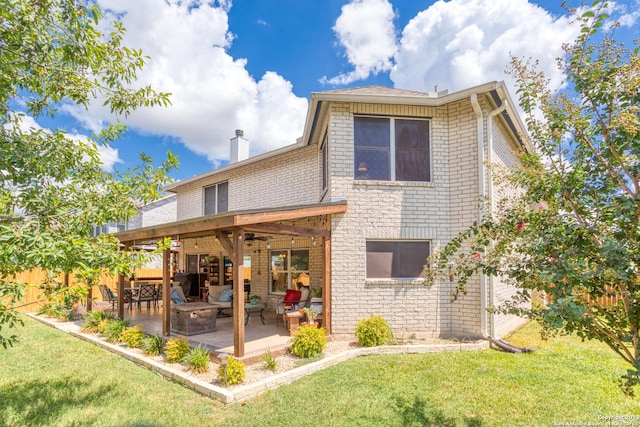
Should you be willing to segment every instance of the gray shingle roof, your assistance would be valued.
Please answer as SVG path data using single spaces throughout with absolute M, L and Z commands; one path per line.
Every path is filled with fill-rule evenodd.
M 401 89 L 391 88 L 378 85 L 371 85 L 369 86 L 332 90 L 320 92 L 326 94 L 334 94 L 357 95 L 366 95 L 389 96 L 418 97 L 433 96 L 433 94 L 423 92 Z

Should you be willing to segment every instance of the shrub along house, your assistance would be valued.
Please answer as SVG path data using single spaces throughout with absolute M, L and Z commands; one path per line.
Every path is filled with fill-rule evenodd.
M 430 253 L 480 218 L 480 200 L 494 198 L 491 172 L 486 162 L 512 166 L 518 161 L 514 153 L 526 146 L 523 127 L 503 82 L 493 82 L 453 93 L 425 93 L 376 86 L 312 93 L 303 136 L 293 145 L 253 157 L 248 157 L 248 142 L 239 130 L 231 141 L 231 164 L 169 186 L 166 190 L 177 195 L 177 222 L 116 234 L 124 242 L 149 240 L 169 236 L 182 242 L 182 251 L 171 268 L 165 259 L 165 286 L 171 271 L 192 271 L 204 265 L 211 285 L 250 282 L 251 294 L 258 294 L 270 307 L 288 289 L 302 285 L 323 289 L 323 324 L 333 336 L 353 336 L 357 321 L 374 313 L 385 318 L 396 335 L 477 337 L 489 334 L 499 337 L 519 323 L 520 319 L 487 313 L 486 307 L 508 298 L 513 291 L 499 282 L 477 276 L 468 286 L 468 293 L 451 303 L 452 283 L 440 282 L 431 287 L 424 284 L 424 266 Z M 240 315 L 234 321 L 235 354 L 244 353 L 244 325 Z M 234 286 L 234 306 L 244 304 L 243 288 Z M 250 269 L 250 279 L 245 276 L 245 267 Z

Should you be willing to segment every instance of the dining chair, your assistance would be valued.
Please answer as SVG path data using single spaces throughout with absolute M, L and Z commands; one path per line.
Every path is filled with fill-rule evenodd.
M 115 311 L 115 305 L 117 301 L 117 297 L 111 289 L 105 284 L 98 285 L 104 302 L 110 302 L 113 310 Z
M 141 284 L 138 290 L 137 294 L 132 297 L 137 304 L 139 310 L 141 310 L 141 302 L 146 301 L 147 303 L 148 310 L 150 310 L 152 301 L 155 305 L 155 285 L 149 284 Z

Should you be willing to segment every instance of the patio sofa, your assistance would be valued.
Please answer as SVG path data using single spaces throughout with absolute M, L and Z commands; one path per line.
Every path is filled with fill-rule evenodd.
M 226 317 L 231 316 L 231 313 L 225 313 L 225 309 L 231 311 L 233 307 L 233 290 L 231 285 L 218 286 L 211 285 L 210 284 L 207 299 L 208 303 L 214 303 L 219 305 L 218 312 L 218 316 L 222 317 Z

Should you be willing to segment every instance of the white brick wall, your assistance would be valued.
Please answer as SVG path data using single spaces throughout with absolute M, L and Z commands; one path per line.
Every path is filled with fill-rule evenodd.
M 367 282 L 365 270 L 365 245 L 367 239 L 430 239 L 433 245 L 444 244 L 455 234 L 478 218 L 477 149 L 476 122 L 468 100 L 443 107 L 376 105 L 348 103 L 332 105 L 329 131 L 332 175 L 328 197 L 345 197 L 349 201 L 347 214 L 334 218 L 332 230 L 332 329 L 335 334 L 352 334 L 358 320 L 371 314 L 381 315 L 388 321 L 396 334 L 415 334 L 423 336 L 436 336 L 442 334 L 475 335 L 479 333 L 479 291 L 477 281 L 470 284 L 467 296 L 454 303 L 450 302 L 451 289 L 449 283 L 440 283 L 430 289 L 419 282 L 388 281 L 383 283 Z M 378 114 L 394 116 L 431 117 L 432 183 L 404 183 L 353 181 L 353 114 Z
M 507 131 L 502 121 L 495 119 L 493 122 L 492 132 L 493 140 L 493 163 L 498 169 L 503 168 L 513 168 L 518 162 L 516 151 L 520 148 L 509 142 L 507 135 Z M 500 338 L 524 322 L 524 319 L 512 315 L 494 314 L 494 330 L 490 332 L 496 337 Z M 515 288 L 498 278 L 493 278 L 493 305 L 499 306 L 512 297 L 515 292 Z M 493 206 L 494 212 L 496 214 L 498 199 L 503 196 L 508 196 L 514 193 L 514 189 L 496 185 L 494 188 L 494 201 Z

